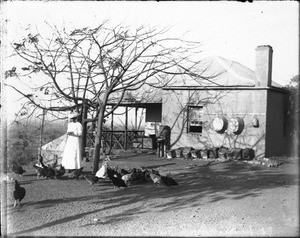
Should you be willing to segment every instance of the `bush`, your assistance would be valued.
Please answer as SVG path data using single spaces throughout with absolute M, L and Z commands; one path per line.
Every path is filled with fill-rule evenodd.
M 24 125 L 20 124 L 14 124 L 9 128 L 8 133 L 8 149 L 7 153 L 8 157 L 8 164 L 17 163 L 23 165 L 27 165 L 36 159 L 38 154 L 38 150 L 40 146 L 40 125 L 34 124 Z M 62 124 L 54 123 L 44 127 L 43 138 L 43 145 L 57 138 L 65 133 L 66 129 Z M 47 123 L 44 124 L 47 125 Z

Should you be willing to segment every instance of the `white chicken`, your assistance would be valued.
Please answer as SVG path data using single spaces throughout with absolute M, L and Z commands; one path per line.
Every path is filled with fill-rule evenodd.
M 107 177 L 107 172 L 108 162 L 112 160 L 109 159 L 109 157 L 106 157 L 103 162 L 101 168 L 96 172 L 95 176 L 99 178 L 103 178 L 103 179 Z
M 132 173 L 126 174 L 122 176 L 122 180 L 127 184 L 128 184 L 128 182 L 133 174 L 133 171 Z
M 154 183 L 155 185 L 159 185 L 161 182 L 161 176 L 159 174 L 155 173 L 156 172 L 152 169 L 150 172 L 150 177 Z

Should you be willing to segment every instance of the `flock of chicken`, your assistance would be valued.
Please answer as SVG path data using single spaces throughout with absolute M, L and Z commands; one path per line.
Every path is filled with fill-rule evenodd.
M 39 155 L 38 163 L 33 165 L 37 173 L 37 179 L 41 178 L 52 179 L 54 178 L 59 179 L 63 176 L 66 172 L 65 168 L 60 164 L 61 165 L 57 165 L 57 160 L 51 165 L 46 166 L 43 162 L 43 158 L 40 156 Z M 83 167 L 82 168 L 75 170 L 73 170 L 68 177 L 78 179 L 79 177 L 82 173 Z
M 129 170 L 114 168 L 110 168 L 109 163 L 110 159 L 108 157 L 103 160 L 102 165 L 95 175 L 91 174 L 87 174 L 83 175 L 83 167 L 70 171 L 69 172 L 69 178 L 79 179 L 79 177 L 83 177 L 89 184 L 93 185 L 99 181 L 100 179 L 104 179 L 108 178 L 114 185 L 114 189 L 122 187 L 126 188 L 129 185 L 140 183 L 145 183 L 152 180 L 155 186 L 163 185 L 166 186 L 178 186 L 178 183 L 174 179 L 169 176 L 160 175 L 158 171 L 152 169 L 138 168 L 140 169 L 133 168 Z M 37 175 L 37 179 L 43 178 L 48 179 L 60 179 L 66 172 L 65 168 L 61 164 L 57 166 L 57 160 L 51 165 L 45 165 L 41 156 L 38 158 L 38 163 L 33 165 L 36 171 Z M 26 193 L 25 188 L 21 187 L 18 181 L 15 179 L 15 189 L 13 194 L 15 200 L 14 204 L 14 208 L 20 205 Z M 12 171 L 20 176 L 26 171 L 19 165 L 12 165 Z
M 107 157 L 103 161 L 102 165 L 95 175 L 91 174 L 84 175 L 83 177 L 92 185 L 99 181 L 99 179 L 104 179 L 109 178 L 112 182 L 115 188 L 126 187 L 133 184 L 140 183 L 145 183 L 151 180 L 153 181 L 155 185 L 178 186 L 178 183 L 174 179 L 169 176 L 164 176 L 160 175 L 158 171 L 151 169 L 151 170 L 143 168 L 133 168 L 129 170 L 123 169 L 117 169 L 119 167 L 111 168 L 108 163 L 111 160 Z

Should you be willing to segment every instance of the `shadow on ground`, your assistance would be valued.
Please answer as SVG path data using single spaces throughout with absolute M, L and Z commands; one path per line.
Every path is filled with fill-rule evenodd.
M 163 169 L 180 168 L 180 171 L 172 176 L 180 185 L 176 187 L 155 187 L 151 181 L 147 183 L 132 185 L 125 189 L 114 190 L 111 182 L 103 180 L 91 186 L 83 179 L 77 181 L 71 180 L 59 181 L 53 180 L 45 181 L 52 186 L 47 186 L 47 189 L 53 189 L 53 193 L 63 191 L 69 194 L 69 197 L 59 198 L 50 198 L 37 201 L 28 201 L 23 204 L 27 207 L 33 207 L 36 209 L 44 209 L 62 204 L 79 203 L 88 206 L 96 207 L 101 205 L 101 208 L 80 212 L 75 215 L 70 215 L 63 218 L 30 228 L 17 231 L 8 235 L 19 235 L 25 233 L 34 232 L 41 229 L 74 221 L 99 212 L 114 211 L 114 213 L 106 215 L 101 224 L 111 224 L 123 221 L 125 222 L 133 219 L 140 214 L 148 212 L 155 212 L 174 211 L 189 207 L 198 207 L 204 198 L 206 202 L 213 203 L 228 199 L 237 200 L 249 197 L 258 197 L 263 190 L 283 186 L 292 186 L 298 184 L 299 180 L 297 174 L 290 173 L 278 168 L 268 168 L 250 165 L 246 163 L 232 161 L 225 163 L 216 162 L 210 163 L 203 163 L 187 169 L 183 167 L 191 162 L 165 161 L 158 162 L 153 160 L 152 164 L 144 164 L 148 168 Z M 24 186 L 34 186 L 32 183 L 40 184 L 45 182 L 34 180 L 31 176 L 26 176 L 27 181 L 23 181 Z M 97 224 L 97 221 L 82 225 L 82 227 L 88 227 Z M 126 208 L 135 203 L 134 208 Z M 73 190 L 75 186 L 78 190 Z M 137 163 L 141 164 L 140 159 Z

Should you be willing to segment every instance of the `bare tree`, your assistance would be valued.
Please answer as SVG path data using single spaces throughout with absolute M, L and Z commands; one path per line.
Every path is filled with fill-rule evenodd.
M 31 106 L 52 112 L 73 111 L 82 112 L 85 105 L 89 113 L 93 114 L 92 120 L 97 122 L 97 129 L 96 133 L 93 174 L 98 170 L 101 145 L 101 139 L 104 120 L 117 108 L 124 97 L 129 92 L 139 92 L 147 90 L 152 87 L 160 88 L 170 84 L 176 75 L 186 75 L 192 77 L 197 77 L 197 80 L 207 80 L 207 77 L 201 77 L 200 73 L 196 70 L 200 60 L 193 60 L 193 56 L 199 54 L 201 45 L 196 42 L 189 42 L 176 38 L 166 37 L 167 29 L 162 30 L 148 29 L 143 26 L 134 30 L 120 25 L 115 27 L 109 26 L 106 20 L 94 29 L 89 27 L 69 31 L 51 26 L 51 38 L 43 37 L 38 31 L 35 33 L 31 32 L 24 38 L 18 42 L 12 42 L 16 54 L 23 59 L 25 63 L 17 77 L 25 76 L 30 77 L 43 75 L 46 79 L 44 84 L 34 89 L 50 96 L 44 104 L 41 96 L 38 101 L 34 95 L 26 94 L 11 84 L 10 85 L 27 99 Z M 13 72 L 8 72 L 13 74 L 20 71 L 14 67 Z M 106 107 L 111 102 L 115 102 L 113 107 Z M 83 123 L 90 121 L 84 118 Z

